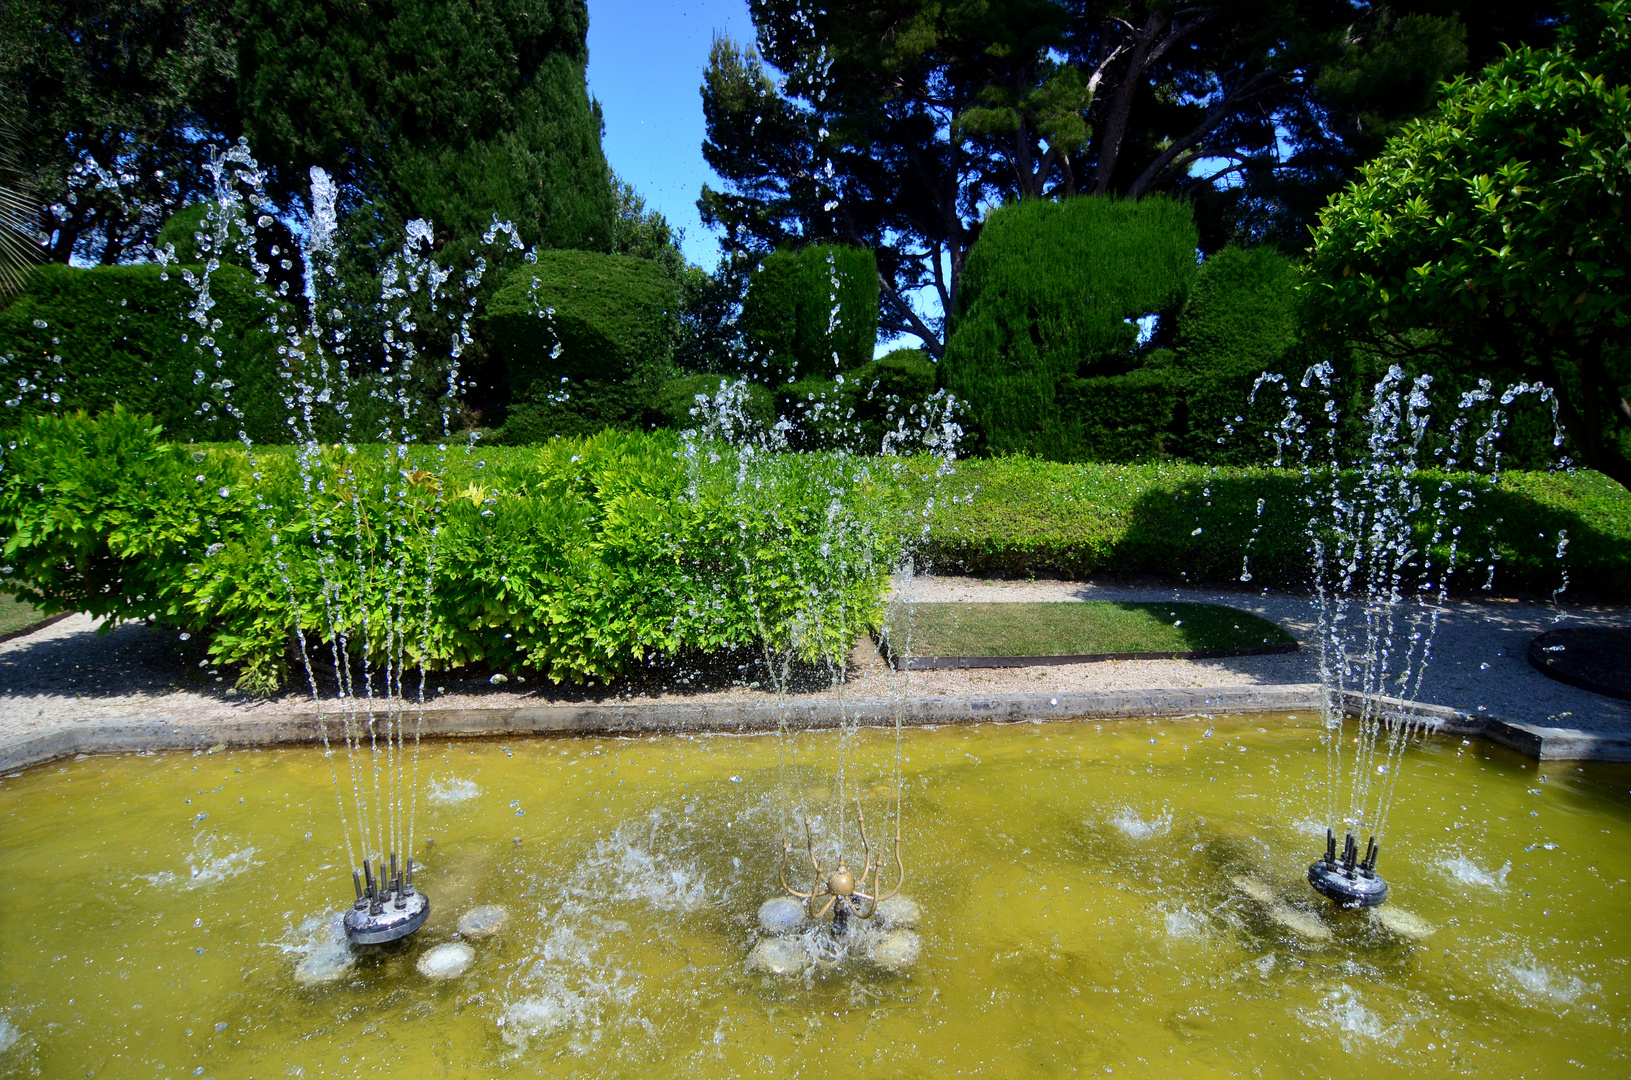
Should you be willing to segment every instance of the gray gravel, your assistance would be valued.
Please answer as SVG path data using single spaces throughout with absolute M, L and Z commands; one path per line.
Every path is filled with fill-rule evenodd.
M 266 719 L 314 709 L 311 694 L 292 690 L 273 700 L 245 701 L 230 691 L 230 674 L 209 668 L 196 642 L 182 642 L 175 633 L 128 623 L 103 636 L 92 618 L 78 615 L 0 645 L 0 738 L 73 724 L 141 718 Z M 1621 734 L 1631 733 L 1631 705 L 1557 683 L 1532 670 L 1524 655 L 1530 637 L 1555 625 L 1627 624 L 1631 610 L 1624 607 L 1562 607 L 1512 600 L 1452 603 L 1442 618 L 1421 700 L 1471 711 L 1483 710 L 1509 720 Z M 1303 684 L 1318 681 L 1317 658 L 1310 649 L 1294 654 L 1199 661 L 1113 661 L 1053 667 L 898 673 L 885 668 L 868 642 L 861 644 L 846 674 L 852 693 L 864 695 L 985 693 Z M 754 683 L 755 672 L 733 661 L 706 672 L 655 667 L 610 688 L 557 687 L 537 677 L 512 677 L 500 687 L 462 672 L 432 677 L 431 695 L 439 708 L 477 708 L 616 698 L 700 701 L 763 700 L 770 692 Z M 1312 642 L 1316 607 L 1307 596 L 1059 581 L 1010 582 L 951 577 L 916 579 L 906 593 L 919 601 L 1180 600 L 1223 603 L 1262 615 L 1282 625 L 1304 642 Z M 800 694 L 830 693 L 826 674 L 812 671 L 803 681 Z

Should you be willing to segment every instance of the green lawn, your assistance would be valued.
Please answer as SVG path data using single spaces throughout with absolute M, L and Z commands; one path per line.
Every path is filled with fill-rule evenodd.
M 39 621 L 43 618 L 32 605 L 18 600 L 9 594 L 0 593 L 0 635 L 24 628 Z
M 1246 651 L 1294 645 L 1296 639 L 1275 624 L 1251 614 L 1224 606 L 1192 603 L 1134 603 L 1093 601 L 1071 602 L 928 603 L 912 605 L 909 619 L 905 605 L 893 605 L 884 633 L 897 649 L 916 657 L 991 656 L 1052 656 L 1106 654 Z

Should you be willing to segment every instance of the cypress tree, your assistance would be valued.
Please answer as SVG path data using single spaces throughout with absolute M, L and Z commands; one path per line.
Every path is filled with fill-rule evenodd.
M 438 244 L 458 258 L 496 217 L 516 224 L 526 245 L 608 251 L 612 242 L 614 207 L 608 170 L 600 146 L 600 119 L 585 86 L 587 14 L 583 0 L 274 0 L 253 0 L 238 7 L 244 27 L 238 77 L 246 131 L 258 157 L 278 164 L 275 186 L 288 195 L 304 191 L 308 168 L 321 165 L 338 181 L 357 230 L 400 235 L 400 224 L 418 216 L 435 222 Z

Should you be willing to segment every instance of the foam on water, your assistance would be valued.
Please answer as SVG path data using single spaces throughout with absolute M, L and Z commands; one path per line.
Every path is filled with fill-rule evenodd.
M 638 976 L 609 964 L 601 955 L 601 942 L 605 934 L 627 932 L 627 924 L 599 917 L 578 900 L 567 900 L 552 910 L 546 907 L 540 911 L 540 924 L 550 929 L 535 947 L 533 962 L 517 982 L 527 992 L 506 1004 L 496 1022 L 505 1043 L 525 1051 L 535 1039 L 571 1033 L 569 1048 L 580 1053 L 598 1040 L 598 1029 L 608 1011 L 627 1008 L 634 1000 L 641 984 Z
M 1346 1050 L 1352 1053 L 1361 1051 L 1369 1044 L 1397 1045 L 1403 1033 L 1403 1024 L 1388 1025 L 1379 1014 L 1361 1001 L 1359 994 L 1345 983 L 1340 988 L 1329 992 L 1318 1010 L 1300 1009 L 1299 1014 L 1306 1023 L 1323 1030 L 1336 1032 Z
M 1204 913 L 1192 910 L 1185 904 L 1174 911 L 1165 912 L 1164 924 L 1167 936 L 1177 939 L 1194 939 L 1204 936 L 1208 927 L 1208 921 Z
M 687 859 L 686 827 L 671 824 L 666 813 L 654 812 L 643 821 L 624 823 L 608 838 L 597 842 L 582 864 L 589 884 L 584 895 L 622 901 L 638 901 L 662 911 L 689 913 L 700 909 L 717 896 L 696 861 Z
M 473 780 L 449 776 L 445 778 L 434 778 L 429 781 L 427 798 L 429 802 L 442 805 L 455 804 L 467 801 L 480 795 L 481 789 Z
M 1584 994 L 1601 988 L 1598 984 L 1588 984 L 1577 976 L 1558 974 L 1527 953 L 1521 960 L 1507 964 L 1501 973 L 1508 977 L 1524 995 L 1566 1005 L 1572 1004 Z
M 22 1032 L 5 1016 L 0 1014 L 0 1055 L 8 1050 L 20 1040 Z
M 188 874 L 183 875 L 169 870 L 135 876 L 153 886 L 166 887 L 179 883 L 188 889 L 204 887 L 238 875 L 261 863 L 254 861 L 255 847 L 249 846 L 217 856 L 215 852 L 217 838 L 212 834 L 199 834 L 194 841 L 194 854 L 188 865 Z
M 1144 840 L 1169 833 L 1172 822 L 1172 813 L 1169 807 L 1158 816 L 1146 821 L 1135 808 L 1126 807 L 1110 818 L 1108 822 L 1130 839 Z
M 1463 854 L 1458 853 L 1452 857 L 1441 859 L 1438 864 L 1450 877 L 1464 885 L 1473 885 L 1503 890 L 1512 865 L 1508 860 L 1502 867 L 1493 871 L 1484 869 Z

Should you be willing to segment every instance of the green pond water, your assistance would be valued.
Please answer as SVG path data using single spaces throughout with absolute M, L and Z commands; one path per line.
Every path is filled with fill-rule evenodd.
M 749 970 L 759 904 L 772 896 L 791 797 L 822 811 L 830 829 L 839 734 L 807 733 L 780 751 L 773 735 L 427 743 L 422 750 L 418 881 L 434 904 L 430 924 L 406 944 L 366 954 L 335 984 L 298 986 L 295 965 L 329 941 L 350 888 L 328 765 L 317 748 L 97 757 L 45 765 L 0 783 L 0 1076 L 56 1077 L 939 1076 L 1269 1076 L 1625 1075 L 1631 1068 L 1631 768 L 1527 761 L 1487 744 L 1438 737 L 1411 751 L 1380 869 L 1392 884 L 1391 928 L 1370 914 L 1336 912 L 1309 891 L 1302 874 L 1322 846 L 1324 756 L 1312 718 L 1268 717 L 961 727 L 906 731 L 903 750 L 906 893 L 922 904 L 921 957 L 909 971 L 889 973 L 857 956 L 789 978 Z M 433 983 L 415 965 L 472 906 L 497 903 L 511 915 L 461 978 Z M 875 834 L 887 833 L 895 734 L 863 730 L 851 746 Z

